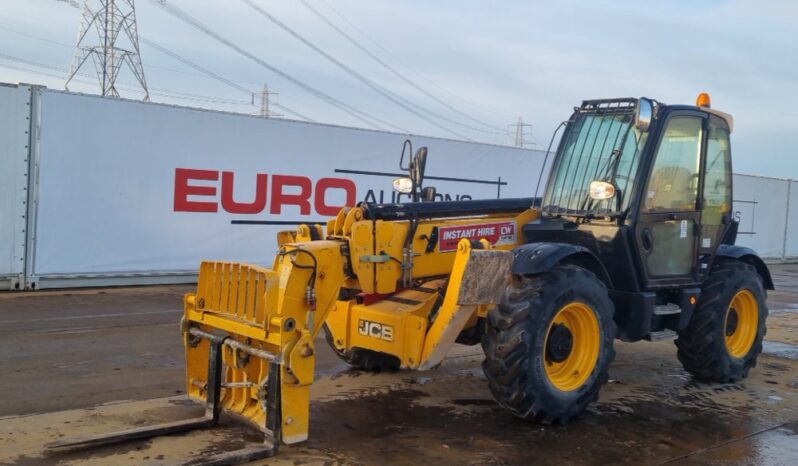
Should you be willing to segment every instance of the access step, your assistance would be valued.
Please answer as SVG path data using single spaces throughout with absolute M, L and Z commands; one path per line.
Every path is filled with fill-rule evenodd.
M 671 303 L 660 305 L 655 305 L 654 310 L 654 315 L 672 315 L 681 313 L 681 308 L 678 304 Z
M 646 339 L 653 342 L 665 340 L 671 340 L 675 339 L 678 335 L 675 331 L 667 329 L 662 331 L 652 332 L 649 335 Z

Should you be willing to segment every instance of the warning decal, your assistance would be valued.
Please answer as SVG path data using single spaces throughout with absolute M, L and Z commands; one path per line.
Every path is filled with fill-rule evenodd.
M 445 227 L 439 228 L 439 252 L 455 251 L 460 240 L 466 238 L 472 240 L 487 239 L 492 245 L 498 245 L 511 244 L 516 242 L 516 223 L 512 221 L 505 222 Z

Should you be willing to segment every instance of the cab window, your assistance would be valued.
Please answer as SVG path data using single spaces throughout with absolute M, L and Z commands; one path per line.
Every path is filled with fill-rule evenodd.
M 662 212 L 695 211 L 698 194 L 702 129 L 702 118 L 686 117 L 674 117 L 669 120 L 658 149 L 654 165 L 645 192 L 644 210 L 651 213 Z
M 724 223 L 724 219 L 730 212 L 732 201 L 732 176 L 730 144 L 728 126 L 720 119 L 714 116 L 710 119 L 707 144 L 705 182 L 704 183 L 702 223 L 703 229 L 701 249 L 713 247 L 720 239 Z

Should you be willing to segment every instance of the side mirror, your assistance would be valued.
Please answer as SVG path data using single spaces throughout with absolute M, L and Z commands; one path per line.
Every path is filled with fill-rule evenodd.
M 427 147 L 421 147 L 416 153 L 410 168 L 410 175 L 416 187 L 420 188 L 422 187 L 425 170 L 427 154 Z
M 435 201 L 436 193 L 437 195 L 436 188 L 434 187 L 424 187 L 421 194 L 422 198 L 421 200 L 424 202 L 430 202 Z
M 654 115 L 654 105 L 652 101 L 646 98 L 640 98 L 635 113 L 635 120 L 634 124 L 637 129 L 644 132 L 648 130 Z
M 404 165 L 405 153 L 412 154 L 412 144 L 410 140 L 405 140 L 403 146 L 399 165 L 400 169 L 408 172 L 408 177 L 404 177 L 394 180 L 393 187 L 395 191 L 404 194 L 410 194 L 414 202 L 429 200 L 435 200 L 436 190 L 433 188 L 427 189 L 423 188 L 423 184 L 425 172 L 428 151 L 427 147 L 422 147 L 409 159 L 407 167 Z

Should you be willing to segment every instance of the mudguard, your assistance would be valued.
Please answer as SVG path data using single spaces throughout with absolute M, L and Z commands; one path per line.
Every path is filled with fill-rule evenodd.
M 716 258 L 727 258 L 741 261 L 752 265 L 762 277 L 765 288 L 769 290 L 774 290 L 775 288 L 769 269 L 765 263 L 753 249 L 737 245 L 721 244 L 716 254 Z
M 532 275 L 547 272 L 560 263 L 566 263 L 578 265 L 592 272 L 610 288 L 612 288 L 611 280 L 604 266 L 594 253 L 587 248 L 578 244 L 560 243 L 539 242 L 521 245 L 513 250 L 514 259 L 511 271 L 514 275 Z

